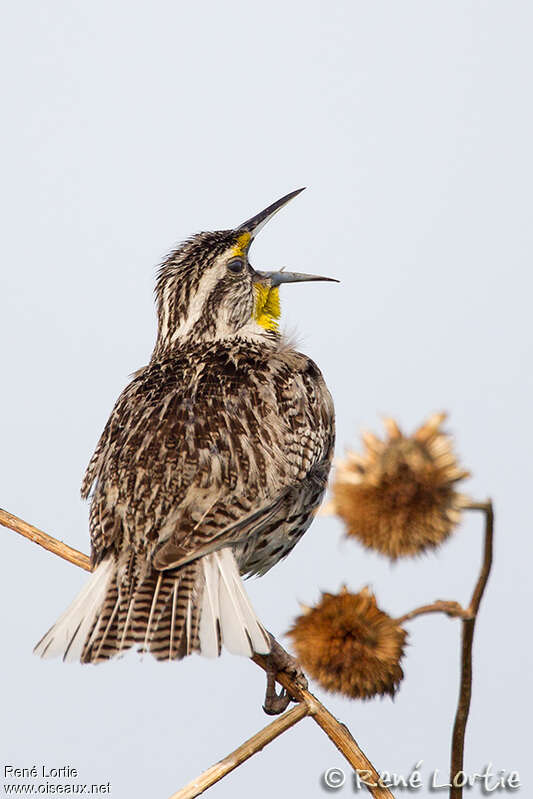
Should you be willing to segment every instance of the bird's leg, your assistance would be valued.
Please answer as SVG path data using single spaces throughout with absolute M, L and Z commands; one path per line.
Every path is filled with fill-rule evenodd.
M 276 675 L 283 670 L 301 687 L 305 689 L 309 686 L 305 675 L 296 659 L 287 652 L 276 640 L 272 634 L 268 633 L 271 645 L 271 651 L 265 658 L 267 665 L 267 683 L 264 707 L 264 712 L 270 715 L 277 715 L 285 711 L 290 701 L 298 701 L 283 688 L 279 695 L 276 691 Z

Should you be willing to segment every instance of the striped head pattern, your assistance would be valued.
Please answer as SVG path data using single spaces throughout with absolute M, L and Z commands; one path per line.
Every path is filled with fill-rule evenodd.
M 159 270 L 156 286 L 156 296 L 158 316 L 158 335 L 152 359 L 168 357 L 175 347 L 236 337 L 274 341 L 279 337 L 278 327 L 280 314 L 279 285 L 284 282 L 330 279 L 317 276 L 283 271 L 264 272 L 255 270 L 250 264 L 248 256 L 250 246 L 258 232 L 275 213 L 301 191 L 292 192 L 233 230 L 199 233 L 185 242 L 167 257 Z

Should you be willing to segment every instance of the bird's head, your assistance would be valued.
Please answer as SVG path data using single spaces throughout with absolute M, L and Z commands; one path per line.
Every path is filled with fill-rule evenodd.
M 184 243 L 168 256 L 160 268 L 156 286 L 158 314 L 158 336 L 153 358 L 166 356 L 174 347 L 195 342 L 202 342 L 239 336 L 277 340 L 280 311 L 279 288 L 281 283 L 334 280 L 326 277 L 283 271 L 256 271 L 249 262 L 249 249 L 256 235 L 276 212 L 303 190 L 299 189 L 288 194 L 233 230 L 199 233 Z

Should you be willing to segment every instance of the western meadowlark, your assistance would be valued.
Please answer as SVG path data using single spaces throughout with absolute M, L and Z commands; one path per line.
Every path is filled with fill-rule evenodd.
M 39 656 L 98 663 L 135 646 L 159 659 L 178 659 L 194 652 L 217 657 L 223 645 L 231 652 L 247 656 L 270 653 L 273 641 L 258 619 L 245 592 L 240 575 L 263 574 L 289 553 L 310 524 L 325 490 L 334 441 L 334 407 L 322 376 L 314 361 L 292 349 L 279 333 L 279 285 L 287 283 L 331 278 L 281 271 L 257 272 L 248 261 L 249 246 L 265 223 L 301 190 L 291 192 L 234 230 L 198 233 L 170 254 L 159 269 L 156 286 L 158 334 L 150 364 L 140 369 L 118 399 L 87 469 L 80 493 L 86 499 L 93 487 L 90 514 L 91 557 L 94 572 L 78 597 L 34 649 Z

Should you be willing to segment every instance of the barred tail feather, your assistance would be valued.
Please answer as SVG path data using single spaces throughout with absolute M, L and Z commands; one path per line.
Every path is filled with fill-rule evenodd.
M 107 558 L 95 570 L 76 598 L 58 620 L 36 645 L 34 649 L 35 654 L 44 658 L 51 658 L 62 656 L 65 661 L 75 661 L 80 659 L 85 641 L 99 613 L 103 603 L 115 570 L 115 563 L 113 558 Z
M 209 656 L 218 656 L 223 645 L 231 652 L 249 657 L 254 652 L 265 654 L 270 651 L 269 637 L 259 621 L 245 592 L 232 550 L 228 548 L 205 556 L 179 568 L 159 571 L 133 553 L 125 553 L 118 562 L 112 557 L 107 558 L 96 569 L 75 600 L 35 647 L 34 653 L 45 658 L 62 656 L 65 661 L 100 662 L 133 648 L 149 652 L 160 660 L 180 659 L 194 652 Z
M 218 657 L 222 644 L 232 653 L 250 657 L 253 653 L 266 654 L 270 652 L 270 642 L 269 637 L 256 615 L 244 588 L 232 550 L 226 548 L 201 558 L 204 585 L 199 634 L 200 645 L 199 650 L 201 654 L 210 657 Z
M 195 562 L 181 568 L 162 572 L 153 569 L 144 561 L 139 567 L 127 570 L 122 580 L 117 580 L 110 586 L 100 613 L 83 650 L 81 658 L 83 662 L 99 662 L 120 654 L 131 648 L 150 653 L 158 660 L 180 659 L 198 650 L 199 646 L 198 636 L 199 616 L 198 602 L 200 587 L 198 583 L 199 565 Z

